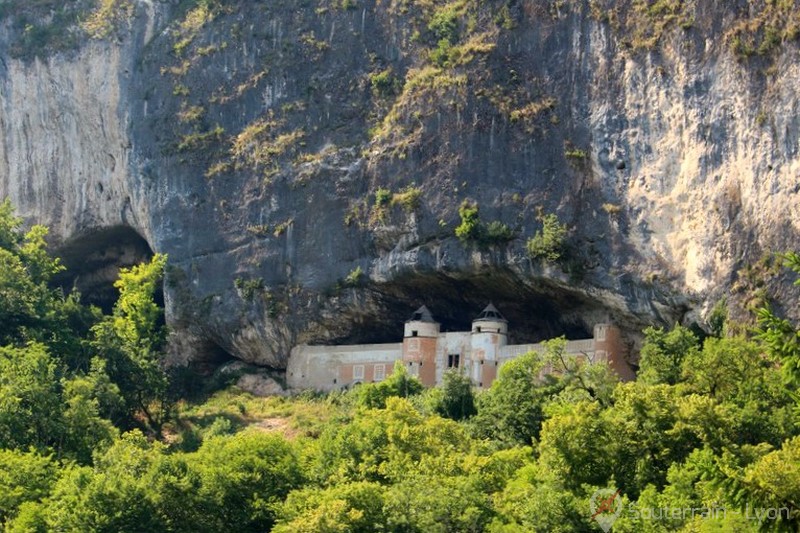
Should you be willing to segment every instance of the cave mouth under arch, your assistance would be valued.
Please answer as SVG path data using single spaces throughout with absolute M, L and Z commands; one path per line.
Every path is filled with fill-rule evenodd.
M 459 273 L 426 272 L 409 274 L 369 288 L 370 305 L 349 310 L 345 317 L 352 326 L 336 338 L 312 339 L 311 344 L 350 344 L 400 342 L 403 332 L 403 324 L 419 306 L 426 304 L 443 331 L 470 331 L 472 322 L 489 303 L 493 303 L 509 323 L 509 343 L 518 344 L 533 343 L 563 335 L 569 339 L 592 338 L 594 324 L 613 321 L 624 330 L 635 331 L 628 320 L 602 302 L 580 291 L 544 278 L 523 280 L 519 275 L 503 269 L 494 269 L 481 272 Z
M 59 256 L 66 270 L 53 277 L 52 283 L 68 293 L 74 289 L 80 293 L 82 303 L 97 306 L 105 313 L 110 313 L 118 297 L 118 292 L 114 285 L 121 268 L 127 268 L 150 260 L 155 255 L 147 241 L 130 226 L 115 226 L 90 230 L 71 238 L 54 249 L 54 255 Z M 163 291 L 160 287 L 155 294 L 156 301 L 162 308 L 164 304 Z

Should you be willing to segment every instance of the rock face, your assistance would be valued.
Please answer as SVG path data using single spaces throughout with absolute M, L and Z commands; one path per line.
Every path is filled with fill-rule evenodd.
M 766 253 L 800 246 L 800 122 L 796 89 L 800 84 L 800 64 L 793 42 L 746 59 L 728 39 L 740 13 L 701 1 L 683 27 L 646 19 L 644 32 L 656 40 L 646 50 L 628 37 L 642 35 L 635 19 L 598 16 L 591 2 L 525 2 L 493 6 L 469 2 L 440 8 L 371 1 L 311 4 L 291 1 L 283 4 L 242 2 L 181 12 L 165 3 L 140 2 L 112 39 L 87 41 L 76 50 L 0 62 L 0 197 L 9 197 L 29 221 L 50 225 L 55 247 L 85 269 L 84 279 L 105 279 L 109 265 L 135 261 L 154 251 L 170 254 L 164 299 L 174 335 L 174 362 L 212 362 L 225 355 L 281 369 L 292 346 L 302 342 L 368 342 L 397 340 L 409 312 L 425 302 L 445 327 L 462 328 L 490 299 L 502 310 L 525 343 L 561 333 L 584 335 L 595 322 L 611 320 L 629 329 L 696 319 L 733 289 L 745 300 L 754 281 L 736 273 Z M 530 260 L 524 243 L 541 227 L 537 215 L 554 212 L 570 229 L 563 259 L 553 264 Z M 514 236 L 463 243 L 454 236 L 463 200 L 477 204 L 484 229 L 504 223 Z M 0 47 L 15 38 L 14 26 L 7 21 L 0 32 Z

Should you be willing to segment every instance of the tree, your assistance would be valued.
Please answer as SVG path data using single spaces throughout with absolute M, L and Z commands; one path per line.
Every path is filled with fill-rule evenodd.
M 78 295 L 73 293 L 65 297 L 60 290 L 54 290 L 48 285 L 53 275 L 64 270 L 60 261 L 47 253 L 45 240 L 48 230 L 42 226 L 34 226 L 25 234 L 21 228 L 21 219 L 15 217 L 10 203 L 6 200 L 0 204 L 0 345 L 13 345 L 21 347 L 30 342 L 37 342 L 47 346 L 52 354 L 73 368 L 86 362 L 86 347 L 81 337 L 97 319 L 97 313 L 80 305 Z
M 358 404 L 364 407 L 372 409 L 381 409 L 385 407 L 387 399 L 393 397 L 398 397 L 405 398 L 416 395 L 422 392 L 424 388 L 420 381 L 415 377 L 409 375 L 404 365 L 399 362 L 395 364 L 392 374 L 385 380 L 378 383 L 360 385 L 356 394 Z
M 468 475 L 443 475 L 427 474 L 421 471 L 410 471 L 404 479 L 388 488 L 385 498 L 385 510 L 390 531 L 401 531 L 425 533 L 444 533 L 483 532 L 494 515 L 488 496 L 481 491 L 477 477 Z
M 680 401 L 682 397 L 679 387 L 662 384 L 650 385 L 636 381 L 617 385 L 613 395 L 613 407 L 602 412 L 604 430 L 609 437 L 608 455 L 612 460 L 614 478 L 627 496 L 635 498 L 649 483 L 659 488 L 663 487 L 669 466 L 673 463 L 681 462 L 697 447 L 703 446 L 701 437 L 681 424 Z
M 49 530 L 133 533 L 141 531 L 164 531 L 164 523 L 153 500 L 152 488 L 147 474 L 161 459 L 164 449 L 163 445 L 152 444 L 137 430 L 126 434 L 104 453 L 98 454 L 95 468 L 85 467 L 67 467 L 55 485 L 50 497 L 43 503 L 44 507 L 38 514 L 44 516 Z
M 107 317 L 92 328 L 92 346 L 107 361 L 107 371 L 113 382 L 117 384 L 131 414 L 138 412 L 144 414 L 151 428 L 158 433 L 163 422 L 169 416 L 170 400 L 168 393 L 168 378 L 161 361 L 162 350 L 166 340 L 166 330 L 162 323 L 162 310 L 154 301 L 155 288 L 162 277 L 167 257 L 157 253 L 150 262 L 127 269 L 121 269 L 119 278 L 115 285 L 120 291 L 120 296 L 114 307 L 112 315 Z
M 757 319 L 758 327 L 756 331 L 756 336 L 771 355 L 780 361 L 785 381 L 796 390 L 800 387 L 800 330 L 794 327 L 788 320 L 779 317 L 766 305 L 757 311 Z M 784 265 L 797 274 L 800 274 L 800 253 L 789 252 L 783 255 Z M 800 286 L 800 278 L 793 283 Z M 800 403 L 800 396 L 797 401 Z
M 613 476 L 613 459 L 610 455 L 610 439 L 608 423 L 602 418 L 600 405 L 596 402 L 581 402 L 573 405 L 563 406 L 559 413 L 544 422 L 541 433 L 540 446 L 540 463 L 542 467 L 556 477 L 563 486 L 576 490 L 585 484 L 601 486 L 607 483 Z
M 488 528 L 489 533 L 513 533 L 521 531 L 543 533 L 563 533 L 594 530 L 589 523 L 587 503 L 570 491 L 565 489 L 557 482 L 546 479 L 539 467 L 534 464 L 528 464 L 518 470 L 501 492 L 494 496 L 496 516 Z
M 189 458 L 189 468 L 198 473 L 199 487 L 196 501 L 201 505 L 195 514 L 201 521 L 193 527 L 199 526 L 204 531 L 226 531 L 255 532 L 268 531 L 274 524 L 276 506 L 284 500 L 290 491 L 301 486 L 303 479 L 298 459 L 290 444 L 278 435 L 255 432 L 246 432 L 232 436 L 214 437 L 205 442 L 197 452 Z
M 15 516 L 20 506 L 25 502 L 39 501 L 48 495 L 57 476 L 58 466 L 53 460 L 51 456 L 41 455 L 35 452 L 25 452 L 6 449 L 0 451 L 0 526 Z
M 323 489 L 310 487 L 290 492 L 284 503 L 280 505 L 278 512 L 280 520 L 272 530 L 275 533 L 317 533 L 321 532 L 366 533 L 386 530 L 387 526 L 384 510 L 384 495 L 386 490 L 381 484 L 364 482 L 342 484 Z
M 471 421 L 476 434 L 481 437 L 495 439 L 507 445 L 523 444 L 528 445 L 539 436 L 541 425 L 545 418 L 543 407 L 552 396 L 564 389 L 558 377 L 544 372 L 548 358 L 552 356 L 552 350 L 563 349 L 563 342 L 548 345 L 549 354 L 542 355 L 535 352 L 530 352 L 507 362 L 501 367 L 498 379 L 493 382 L 489 390 L 478 397 L 478 413 Z
M 681 380 L 682 364 L 685 358 L 694 358 L 699 347 L 697 338 L 689 329 L 677 324 L 671 331 L 667 332 L 662 328 L 656 328 L 650 327 L 645 330 L 645 342 L 640 353 L 640 371 L 638 377 L 640 381 L 650 384 L 656 384 L 663 383 L 673 385 Z
M 93 453 L 106 449 L 113 443 L 118 431 L 109 420 L 102 418 L 100 414 L 100 402 L 97 397 L 95 388 L 96 382 L 91 376 L 79 376 L 64 381 L 63 385 L 66 408 L 63 415 L 64 431 L 64 449 L 81 464 L 90 464 Z
M 56 445 L 64 434 L 64 428 L 62 422 L 62 402 L 60 377 L 64 369 L 50 356 L 46 347 L 40 344 L 32 344 L 24 348 L 0 347 L 0 447 L 16 449 L 25 449 L 32 447 L 42 450 Z
M 455 420 L 462 420 L 470 417 L 476 414 L 475 403 L 475 398 L 471 381 L 468 377 L 464 375 L 457 370 L 453 369 L 444 373 L 442 385 L 435 389 L 438 393 L 434 396 L 433 409 L 438 415 Z

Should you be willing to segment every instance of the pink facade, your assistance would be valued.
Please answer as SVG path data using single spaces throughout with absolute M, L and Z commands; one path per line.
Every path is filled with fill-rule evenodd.
M 456 370 L 468 376 L 476 387 L 488 388 L 497 377 L 504 363 L 525 353 L 531 352 L 544 353 L 544 344 L 508 345 L 508 323 L 491 303 L 473 322 L 471 331 L 441 333 L 439 325 L 424 306 L 415 312 L 411 319 L 405 323 L 402 343 L 346 346 L 299 346 L 292 350 L 287 369 L 287 381 L 291 389 L 335 390 L 383 380 L 392 373 L 395 364 L 402 364 L 428 388 L 440 383 L 446 371 Z M 626 362 L 627 348 L 620 330 L 612 324 L 596 324 L 592 338 L 566 341 L 565 354 L 571 357 L 583 358 L 594 363 L 609 364 L 622 380 L 635 379 L 635 374 Z

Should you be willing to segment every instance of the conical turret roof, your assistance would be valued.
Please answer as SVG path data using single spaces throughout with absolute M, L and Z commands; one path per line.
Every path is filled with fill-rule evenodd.
M 431 313 L 427 307 L 424 305 L 417 309 L 408 321 L 409 322 L 415 321 L 422 322 L 432 323 L 436 323 Z
M 474 321 L 497 321 L 508 322 L 503 316 L 492 303 L 489 303 L 480 314 Z

